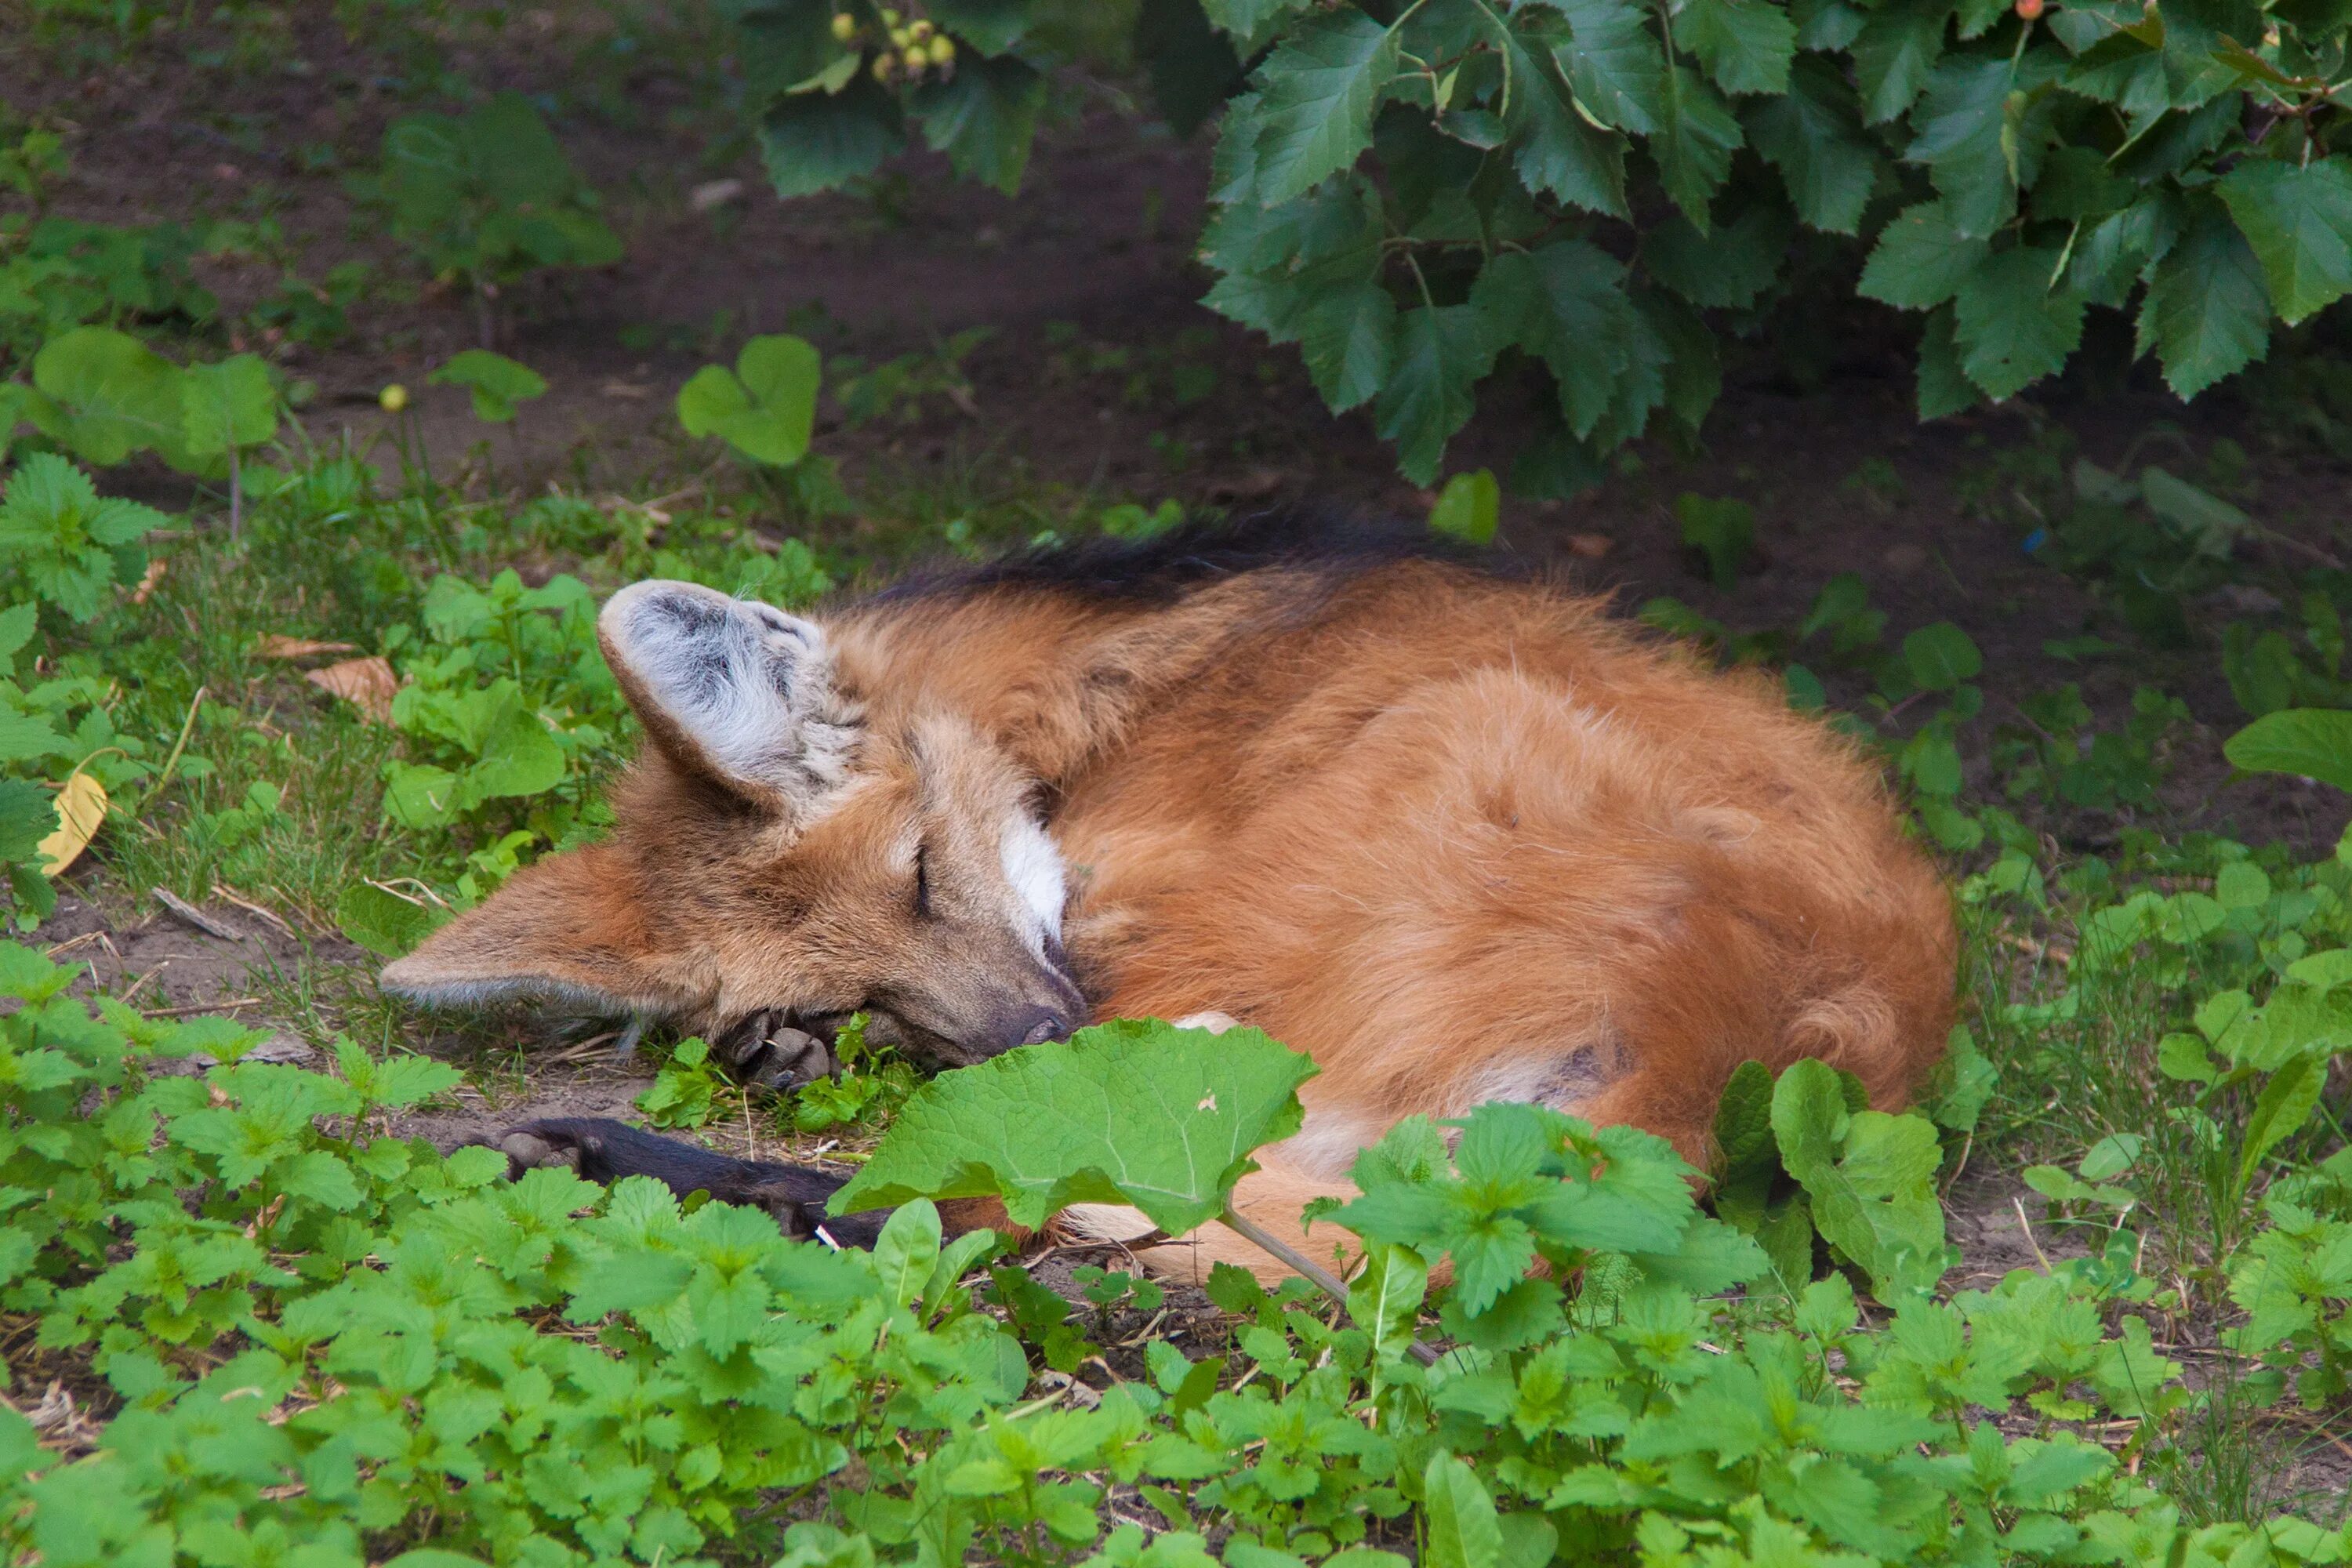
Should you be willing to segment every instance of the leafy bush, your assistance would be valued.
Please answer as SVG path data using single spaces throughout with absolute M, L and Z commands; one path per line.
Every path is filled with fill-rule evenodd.
M 1780 1313 L 1710 1294 L 1762 1265 L 1747 1241 L 1696 1212 L 1681 1163 L 1654 1139 L 1510 1105 L 1474 1112 L 1451 1158 L 1435 1128 L 1408 1121 L 1359 1163 L 1364 1195 L 1339 1216 L 1371 1249 L 1344 1309 L 1220 1269 L 1211 1293 L 1242 1319 L 1231 1352 L 1198 1362 L 1156 1342 L 1143 1372 L 1082 1403 L 1033 1390 L 1029 1349 L 963 1283 L 997 1247 L 985 1231 L 945 1242 L 929 1201 L 907 1202 L 870 1255 L 783 1240 L 766 1215 L 720 1204 L 685 1205 L 645 1178 L 604 1192 L 559 1169 L 499 1183 L 500 1155 L 372 1135 L 380 1115 L 456 1087 L 446 1065 L 336 1046 L 333 1075 L 236 1060 L 260 1037 L 220 1019 L 165 1024 L 64 994 L 75 972 L 0 945 L 0 1100 L 16 1132 L 0 1164 L 15 1220 L 0 1250 L 0 1306 L 33 1322 L 45 1354 L 83 1359 L 103 1386 L 79 1426 L 46 1428 L 0 1409 L 0 1544 L 56 1568 L 135 1562 L 237 1564 L 262 1552 L 321 1568 L 388 1561 L 410 1568 L 774 1557 L 800 1564 L 1086 1559 L 1091 1563 L 1401 1566 L 1395 1544 L 1455 1568 L 1518 1568 L 1549 1561 L 1916 1561 L 2328 1563 L 2343 1537 L 2294 1521 L 2188 1527 L 2105 1449 L 2050 1423 L 2095 1409 L 2155 1415 L 2182 1398 L 2137 1317 L 2104 1338 L 2101 1293 L 2079 1279 L 2017 1274 L 1992 1290 L 1905 1306 L 1884 1331 L 1866 1331 L 1842 1276 L 1810 1284 Z M 1089 1048 L 1183 1090 L 1221 1128 L 1296 1126 L 1295 1082 L 1262 1047 L 1132 1025 L 1121 1035 L 1019 1053 L 1055 1094 L 1101 1093 Z M 1002 1268 L 992 1289 L 1021 1331 L 1081 1347 L 1066 1304 Z M 1098 1180 L 1052 1152 L 1053 1119 L 1024 1117 L 1029 1175 L 1048 1185 Z M 1156 1539 L 1102 1512 L 1114 1484 L 1162 1517 Z M 2042 1427 L 2014 1439 L 1975 1413 L 2025 1398 Z M 1432 1317 L 1455 1346 L 1429 1365 L 1409 1351 Z M 1165 1159 L 1156 1125 L 1124 1135 L 1120 1152 Z M 1431 1264 L 1451 1254 L 1457 1282 L 1433 1291 Z
M 432 275 L 474 290 L 487 308 L 499 290 L 544 268 L 604 267 L 620 258 L 622 244 L 600 216 L 601 199 L 572 165 L 538 110 L 523 97 L 509 90 L 462 116 L 419 114 L 402 119 L 385 131 L 379 170 L 352 181 L 356 196 L 383 214 L 393 233 Z
M 2273 321 L 2298 324 L 2352 291 L 2352 165 L 2337 155 L 2329 71 L 2352 18 L 2324 6 L 2264 11 L 2246 0 L 2004 5 L 1987 0 L 1696 0 L 1660 9 L 1620 0 L 1430 0 L 1413 5 L 1170 0 L 1137 7 L 1135 43 L 1171 119 L 1184 126 L 1223 100 L 1203 258 L 1219 276 L 1209 304 L 1300 352 L 1334 410 L 1367 405 L 1411 478 L 1429 481 L 1491 376 L 1547 381 L 1559 413 L 1554 438 L 1521 463 L 1519 485 L 1551 491 L 1593 479 L 1603 454 L 1662 420 L 1695 431 L 1720 381 L 1714 323 L 1745 323 L 1790 285 L 1791 259 L 1862 259 L 1860 294 L 1919 315 L 1918 409 L 1927 418 L 2011 396 L 2060 370 L 2080 345 L 2093 308 L 2131 311 L 2138 353 L 2154 353 L 2173 390 L 2189 397 L 2264 355 Z M 772 179 L 789 196 L 868 174 L 903 145 L 911 121 L 969 177 L 1015 183 L 1047 91 L 1034 61 L 1056 62 L 1055 5 L 940 0 L 925 13 L 959 47 L 950 76 L 875 72 L 895 40 L 862 2 L 836 31 L 830 0 L 765 0 L 743 11 L 749 70 Z

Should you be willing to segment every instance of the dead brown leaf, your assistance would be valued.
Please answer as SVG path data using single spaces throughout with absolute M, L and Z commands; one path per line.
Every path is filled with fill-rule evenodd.
M 131 594 L 131 602 L 134 605 L 145 605 L 166 572 L 166 560 L 158 555 L 148 562 L 141 580 Z
M 388 662 L 378 655 L 341 661 L 306 673 L 305 679 L 335 696 L 350 702 L 374 722 L 388 723 L 391 719 L 393 700 L 399 689 L 399 681 Z
M 323 641 L 270 634 L 259 639 L 255 650 L 259 658 L 289 660 L 332 653 L 356 652 L 356 646 L 346 642 Z
M 1614 541 L 1611 536 L 1594 533 L 1576 533 L 1570 535 L 1568 542 L 1571 553 L 1583 558 L 1596 560 L 1604 558 L 1613 550 Z

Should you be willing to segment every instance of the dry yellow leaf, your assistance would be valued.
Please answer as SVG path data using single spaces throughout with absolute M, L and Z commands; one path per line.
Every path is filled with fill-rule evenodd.
M 306 680 L 352 703 L 374 722 L 390 722 L 393 700 L 399 689 L 398 679 L 388 662 L 381 656 L 369 656 L 338 662 L 306 673 Z
M 84 771 L 69 777 L 54 801 L 60 826 L 37 845 L 37 853 L 42 858 L 42 874 L 55 879 L 79 859 L 102 825 L 110 806 L 108 794 L 95 776 Z
M 256 653 L 262 658 L 275 659 L 294 659 L 331 653 L 349 653 L 356 651 L 356 646 L 346 642 L 322 641 L 270 634 L 261 638 L 256 647 Z

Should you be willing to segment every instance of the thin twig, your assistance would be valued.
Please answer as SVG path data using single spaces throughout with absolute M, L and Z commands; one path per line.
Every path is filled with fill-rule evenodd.
M 144 1010 L 144 1016 L 152 1019 L 173 1018 L 227 1012 L 262 1004 L 263 998 L 243 997 L 229 1000 L 149 1010 Z
M 1229 1205 L 1219 1217 L 1221 1223 L 1288 1266 L 1332 1296 L 1344 1309 L 1348 1302 L 1347 1287 L 1335 1276 L 1283 1240 L 1241 1215 L 1236 1208 Z M 1408 1352 L 1425 1365 L 1434 1365 L 1440 1358 L 1437 1352 L 1415 1339 L 1409 1342 Z
M 245 940 L 247 934 L 236 927 L 205 913 L 167 889 L 159 886 L 152 889 L 152 896 L 172 914 L 205 933 L 222 940 L 236 942 Z
M 239 895 L 217 880 L 211 885 L 211 891 L 217 897 L 256 916 L 275 928 L 289 939 L 299 940 L 298 934 L 290 924 L 270 910 Z

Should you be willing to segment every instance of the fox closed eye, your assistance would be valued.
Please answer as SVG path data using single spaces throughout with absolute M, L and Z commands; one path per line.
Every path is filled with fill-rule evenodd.
M 918 920 L 929 920 L 934 918 L 931 898 L 928 844 L 918 847 L 915 867 L 914 900 L 914 914 Z

